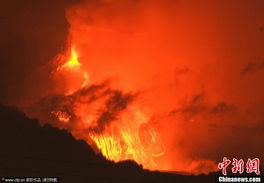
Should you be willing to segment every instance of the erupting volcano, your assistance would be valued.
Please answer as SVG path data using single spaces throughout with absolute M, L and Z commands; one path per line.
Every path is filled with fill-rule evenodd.
M 68 75 L 65 81 L 67 90 L 55 107 L 55 111 L 51 111 L 51 114 L 55 115 L 60 123 L 56 126 L 68 129 L 72 134 L 78 138 L 84 139 L 88 144 L 97 146 L 95 148 L 98 150 L 108 159 L 116 162 L 124 160 L 133 160 L 147 168 L 152 169 L 158 169 L 157 164 L 155 162 L 155 158 L 164 155 L 165 148 L 160 139 L 158 134 L 149 123 L 150 119 L 148 115 L 143 112 L 137 105 L 132 103 L 132 101 L 136 96 L 132 94 L 124 94 L 120 91 L 107 88 L 107 82 L 99 85 L 91 85 L 88 80 L 86 72 L 82 70 L 82 66 L 79 61 L 75 50 L 72 46 L 71 53 L 71 59 L 58 68 L 55 74 L 59 74 Z M 79 76 L 79 78 L 75 76 L 72 79 L 72 74 Z M 79 87 L 75 84 L 79 82 Z
M 263 27 L 263 1 L 218 1 L 144 0 L 80 0 L 62 8 L 58 2 L 44 1 L 42 5 L 31 9 L 38 17 L 30 14 L 30 5 L 21 3 L 22 13 L 18 12 L 17 18 L 6 32 L 15 32 L 3 42 L 1 50 L 5 53 L 0 57 L 7 61 L 0 67 L 3 80 L 0 84 L 6 88 L 0 96 L 1 102 L 19 107 L 29 118 L 37 118 L 41 125 L 49 124 L 54 127 L 68 131 L 75 139 L 82 140 L 93 149 L 93 153 L 101 154 L 115 165 L 126 160 L 132 160 L 145 169 L 174 172 L 186 172 L 194 174 L 208 173 L 218 171 L 217 162 L 222 161 L 223 157 L 242 159 L 253 158 L 263 159 L 263 140 L 264 87 L 263 83 L 264 73 L 263 50 L 264 46 Z M 54 8 L 53 13 L 49 15 L 46 11 L 52 7 L 43 5 L 47 2 Z M 11 40 L 20 44 L 10 46 Z M 13 15 L 10 20 L 5 22 L 13 22 Z M 12 2 L 9 8 L 13 10 Z

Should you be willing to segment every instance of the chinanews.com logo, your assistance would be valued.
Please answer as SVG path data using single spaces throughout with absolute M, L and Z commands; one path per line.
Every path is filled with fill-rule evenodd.
M 223 171 L 222 172 L 223 176 L 219 176 L 218 179 L 219 182 L 261 182 L 260 171 L 260 162 L 259 158 L 250 159 L 249 157 L 245 163 L 243 159 L 239 159 L 233 158 L 232 161 L 226 157 L 225 158 L 224 156 L 223 161 L 218 164 L 218 168 Z M 232 176 L 227 176 L 227 169 L 229 165 L 233 165 L 232 166 L 231 170 L 233 174 Z M 256 176 L 254 177 L 250 176 L 244 176 L 243 178 L 242 174 L 252 174 Z M 234 178 L 234 174 L 237 174 L 241 176 L 235 176 Z

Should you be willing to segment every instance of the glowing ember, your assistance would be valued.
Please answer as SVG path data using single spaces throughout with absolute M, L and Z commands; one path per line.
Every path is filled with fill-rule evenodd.
M 70 118 L 70 117 L 66 112 L 58 111 L 52 111 L 51 113 L 55 115 L 56 117 L 57 115 L 58 120 L 62 122 L 66 122 L 65 123 L 69 122 Z

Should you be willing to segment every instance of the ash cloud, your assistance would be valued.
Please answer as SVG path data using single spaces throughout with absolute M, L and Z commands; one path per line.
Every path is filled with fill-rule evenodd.
M 237 111 L 237 106 L 233 104 L 229 104 L 225 102 L 219 102 L 213 105 L 206 102 L 206 98 L 208 98 L 208 97 L 205 93 L 201 93 L 192 97 L 190 101 L 186 101 L 181 108 L 177 109 L 173 109 L 170 113 L 170 115 L 174 115 L 175 114 L 180 113 L 187 116 L 192 116 L 201 114 L 209 116 L 210 115 L 222 115 L 230 113 L 234 113 L 233 114 Z
M 241 74 L 244 75 L 250 74 L 250 73 L 258 71 L 264 68 L 264 61 L 259 61 L 261 62 L 249 62 L 242 71 Z
M 109 92 L 111 96 L 109 98 L 106 102 L 105 105 L 105 109 L 101 110 L 103 111 L 99 113 L 101 114 L 97 120 L 97 125 L 96 129 L 91 130 L 93 131 L 96 131 L 97 133 L 103 131 L 105 126 L 112 121 L 114 121 L 117 117 L 119 113 L 126 109 L 129 103 L 133 100 L 134 96 L 133 96 L 129 94 L 124 94 L 120 91 L 111 91 Z
M 235 111 L 237 107 L 235 105 L 224 103 L 226 102 L 222 102 L 218 103 L 215 107 L 212 108 L 211 112 L 216 114 L 220 113 L 224 113 L 231 112 Z

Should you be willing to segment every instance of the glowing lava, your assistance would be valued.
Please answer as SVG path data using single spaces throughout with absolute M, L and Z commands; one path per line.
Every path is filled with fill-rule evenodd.
M 70 57 L 66 62 L 63 60 L 61 60 L 59 61 L 64 63 L 57 67 L 57 71 L 54 76 L 55 79 L 62 83 L 63 83 L 65 91 L 63 92 L 67 95 L 69 95 L 83 87 L 87 86 L 87 85 L 89 81 L 89 76 L 87 72 L 82 68 L 82 64 L 79 62 L 78 55 L 74 46 L 73 45 L 70 49 Z M 62 56 L 63 58 L 64 59 L 64 56 Z
M 71 52 L 71 59 L 62 66 L 63 68 L 66 67 L 71 68 L 78 67 L 82 64 L 79 63 L 77 54 L 74 47 L 72 45 Z
M 56 116 L 58 116 L 56 117 L 60 120 L 59 121 L 67 123 L 68 121 L 69 123 L 70 117 L 66 112 L 58 111 L 52 111 L 51 113 L 55 115 Z

